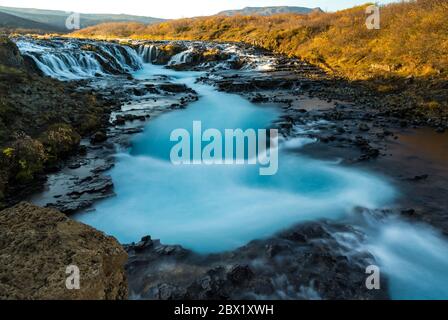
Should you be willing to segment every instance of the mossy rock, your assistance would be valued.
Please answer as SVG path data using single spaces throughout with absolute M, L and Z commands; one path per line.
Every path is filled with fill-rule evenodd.
M 0 37 L 0 64 L 6 67 L 19 68 L 23 68 L 23 60 L 19 50 L 15 43 L 10 40 L 9 38 L 5 37 Z

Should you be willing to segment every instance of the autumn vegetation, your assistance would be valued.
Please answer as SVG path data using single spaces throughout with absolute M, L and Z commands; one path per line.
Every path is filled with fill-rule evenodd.
M 305 60 L 324 69 L 331 76 L 364 86 L 372 90 L 382 99 L 383 103 L 395 109 L 411 110 L 425 115 L 429 123 L 437 123 L 432 119 L 447 119 L 448 112 L 448 0 L 409 0 L 386 5 L 380 7 L 380 29 L 367 29 L 366 24 L 368 4 L 332 13 L 316 12 L 309 14 L 282 14 L 270 16 L 216 16 L 174 20 L 152 25 L 115 23 L 98 25 L 78 31 L 71 36 L 80 37 L 106 39 L 118 38 L 152 40 L 199 40 L 225 42 L 242 42 L 258 46 L 280 54 Z
M 146 25 L 135 23 L 117 23 L 97 25 L 77 32 L 73 36 L 95 38 L 123 38 L 157 40 L 192 40 L 239 41 L 253 44 L 289 56 L 299 57 L 319 65 L 327 70 L 344 76 L 351 79 L 365 79 L 380 76 L 447 77 L 448 54 L 448 2 L 443 0 L 418 0 L 387 5 L 381 8 L 381 24 L 379 30 L 369 30 L 366 26 L 366 5 L 332 13 L 323 13 L 315 12 L 307 15 L 295 14 L 283 14 L 271 16 L 235 16 L 231 17 L 217 16 L 175 20 L 153 25 Z

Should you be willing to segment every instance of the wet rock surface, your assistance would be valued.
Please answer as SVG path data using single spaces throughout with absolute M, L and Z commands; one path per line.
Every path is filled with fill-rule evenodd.
M 92 300 L 98 300 L 107 299 L 111 300 L 128 298 L 128 289 L 124 267 L 127 258 L 127 254 L 116 240 L 90 227 L 69 219 L 63 214 L 55 210 L 42 208 L 26 203 L 21 203 L 16 206 L 0 212 L 0 299 L 54 300 L 67 299 Z M 68 290 L 66 286 L 66 280 L 69 275 L 65 271 L 70 264 L 78 267 L 80 272 L 80 290 Z
M 165 300 L 189 299 L 193 300 L 210 299 L 365 299 L 388 299 L 387 283 L 384 278 L 381 290 L 368 290 L 365 285 L 366 276 L 365 269 L 374 262 L 374 258 L 367 252 L 352 253 L 351 249 L 340 244 L 332 235 L 336 232 L 357 233 L 349 227 L 323 222 L 297 226 L 268 239 L 254 241 L 239 249 L 227 253 L 201 256 L 177 246 L 166 246 L 148 237 L 143 238 L 141 242 L 125 246 L 130 258 L 126 267 L 129 280 L 130 297 L 136 299 L 158 299 Z M 363 238 L 358 233 L 356 237 Z

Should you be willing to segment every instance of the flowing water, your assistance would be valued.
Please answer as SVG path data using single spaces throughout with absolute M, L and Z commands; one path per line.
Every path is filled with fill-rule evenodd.
M 371 173 L 344 167 L 339 164 L 311 159 L 297 152 L 303 144 L 314 142 L 310 139 L 297 138 L 281 142 L 279 146 L 279 170 L 275 176 L 260 176 L 257 166 L 184 165 L 176 166 L 169 161 L 170 150 L 175 143 L 170 141 L 171 130 L 182 128 L 192 131 L 193 121 L 202 121 L 203 130 L 208 128 L 225 129 L 269 128 L 282 112 L 274 106 L 255 105 L 237 95 L 220 92 L 209 86 L 194 82 L 202 74 L 194 72 L 177 72 L 142 62 L 150 62 L 158 51 L 151 47 L 140 47 L 141 62 L 137 60 L 134 50 L 100 45 L 102 54 L 80 52 L 78 44 L 74 52 L 65 50 L 67 45 L 43 48 L 35 44 L 24 42 L 19 46 L 24 53 L 32 57 L 45 74 L 66 80 L 108 73 L 98 61 L 103 58 L 126 72 L 133 72 L 135 79 L 147 79 L 159 74 L 171 77 L 171 81 L 185 84 L 199 93 L 200 99 L 185 109 L 164 114 L 150 121 L 143 132 L 133 139 L 132 147 L 117 154 L 116 166 L 110 171 L 115 187 L 116 197 L 97 203 L 94 210 L 76 215 L 77 219 L 116 237 L 123 243 L 129 243 L 149 234 L 167 244 L 178 244 L 201 253 L 208 253 L 234 249 L 252 240 L 267 237 L 294 224 L 322 219 L 349 221 L 367 236 L 364 242 L 350 240 L 350 235 L 336 235 L 353 250 L 368 250 L 374 255 L 389 278 L 391 295 L 395 299 L 448 299 L 448 245 L 443 237 L 428 226 L 408 223 L 393 217 L 380 218 L 368 217 L 361 223 L 348 219 L 356 206 L 372 209 L 393 205 L 398 192 L 387 179 Z M 180 54 L 172 60 L 172 64 L 188 60 L 188 54 Z
M 268 128 L 281 112 L 273 106 L 257 106 L 237 95 L 219 92 L 212 87 L 194 83 L 199 74 L 191 72 L 174 72 L 147 64 L 144 69 L 135 73 L 136 77 L 142 79 L 161 73 L 175 77 L 177 82 L 186 84 L 198 92 L 200 99 L 183 110 L 167 113 L 149 122 L 143 134 L 136 136 L 131 149 L 119 155 L 116 166 L 111 172 L 117 196 L 99 203 L 94 213 L 87 213 L 77 217 L 82 221 L 115 236 L 122 242 L 138 241 L 142 236 L 150 234 L 168 244 L 180 244 L 187 248 L 203 253 L 217 252 L 234 249 L 254 239 L 269 236 L 295 223 L 323 218 L 337 219 L 355 206 L 374 207 L 383 206 L 393 199 L 394 189 L 382 180 L 366 173 L 343 168 L 333 163 L 327 163 L 295 155 L 288 151 L 287 147 L 280 146 L 278 174 L 271 176 L 260 176 L 258 166 L 220 166 L 194 165 L 174 166 L 170 160 L 170 151 L 175 143 L 170 141 L 170 133 L 179 127 L 192 131 L 193 121 L 201 121 L 203 129 L 214 128 L 220 130 L 229 129 Z

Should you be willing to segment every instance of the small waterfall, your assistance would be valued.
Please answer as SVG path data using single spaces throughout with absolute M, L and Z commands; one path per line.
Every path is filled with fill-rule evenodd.
M 193 48 L 192 48 L 185 51 L 179 53 L 173 56 L 169 62 L 168 65 L 173 66 L 171 65 L 176 65 L 188 63 L 192 61 L 192 57 L 191 53 L 193 52 Z
M 37 66 L 45 75 L 62 80 L 76 80 L 111 74 L 124 74 L 132 72 L 142 67 L 142 60 L 133 48 L 110 43 L 73 40 L 55 40 L 51 41 L 39 40 L 21 39 L 16 42 L 22 54 L 30 57 L 35 62 Z
M 67 54 L 59 53 L 44 53 L 40 54 L 35 52 L 25 54 L 32 58 L 45 75 L 64 80 L 73 80 L 97 76 L 98 75 L 105 75 L 105 73 L 97 59 L 96 59 L 94 54 L 90 53 Z
M 158 50 L 157 46 L 151 45 L 141 45 L 139 48 L 139 54 L 142 59 L 144 63 L 153 63 L 157 58 L 159 53 Z

